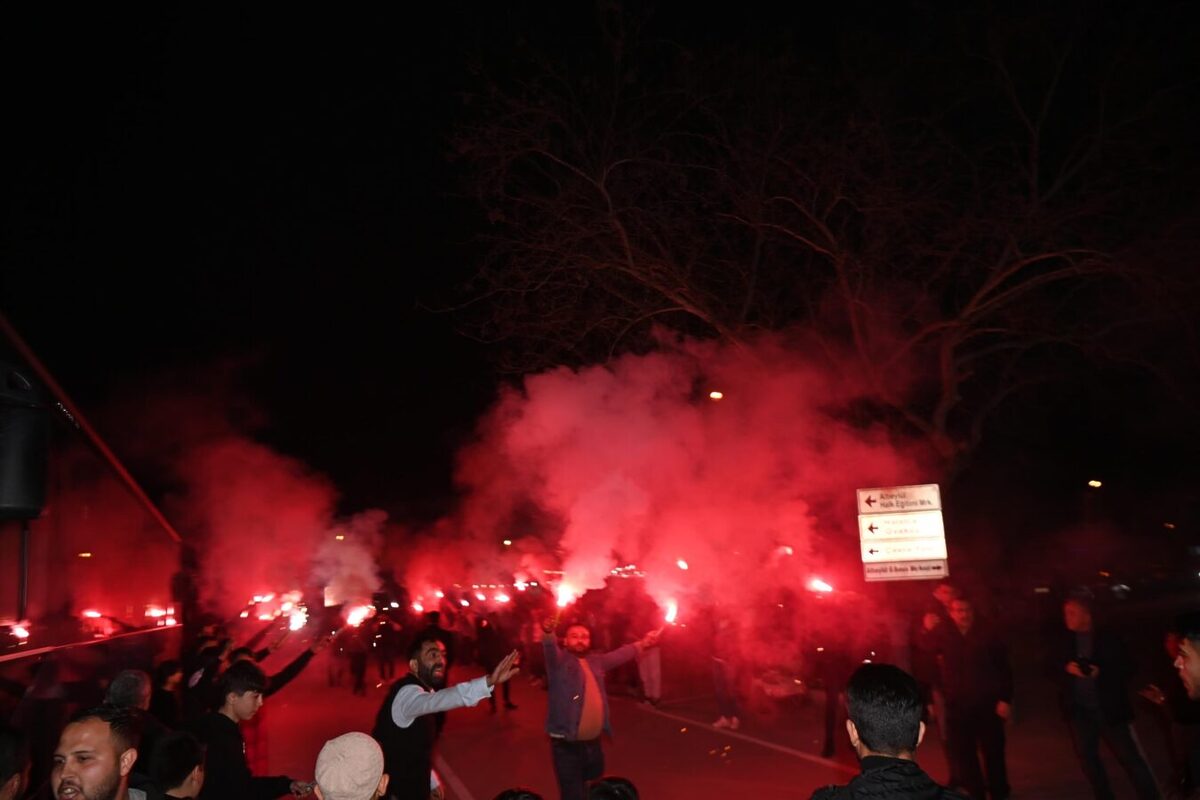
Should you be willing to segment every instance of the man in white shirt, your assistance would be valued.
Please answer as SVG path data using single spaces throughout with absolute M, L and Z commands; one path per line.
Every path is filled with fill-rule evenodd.
M 439 732 L 434 714 L 452 709 L 473 706 L 491 695 L 492 687 L 510 679 L 519 672 L 516 651 L 510 652 L 490 674 L 446 688 L 446 651 L 443 642 L 428 636 L 418 636 L 409 649 L 409 674 L 394 683 L 378 713 L 372 734 L 382 747 L 385 760 L 385 772 L 390 776 L 387 796 L 396 800 L 428 800 L 431 790 L 439 788 L 432 781 L 433 750 Z

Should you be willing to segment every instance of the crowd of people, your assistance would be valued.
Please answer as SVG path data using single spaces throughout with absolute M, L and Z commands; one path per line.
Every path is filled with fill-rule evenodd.
M 220 626 L 203 627 L 177 658 L 160 659 L 151 671 L 124 669 L 108 679 L 101 702 L 76 702 L 64 691 L 53 659 L 46 659 L 0 729 L 0 800 L 41 797 L 65 800 L 254 800 L 315 795 L 323 800 L 425 800 L 445 796 L 433 763 L 447 713 L 484 702 L 516 711 L 507 687 L 523 669 L 547 694 L 548 755 L 562 800 L 638 797 L 631 780 L 606 776 L 602 740 L 611 733 L 608 686 L 623 670 L 634 670 L 644 703 L 662 702 L 661 622 L 651 610 L 604 615 L 582 603 L 565 623 L 548 607 L 452 614 L 447 624 L 439 610 L 418 617 L 381 613 L 367 622 L 317 637 L 280 671 L 268 676 L 260 665 L 285 637 L 262 647 L 277 625 L 269 625 L 237 647 Z M 1007 734 L 1015 697 L 1011 655 L 1004 637 L 952 583 L 941 582 L 912 617 L 904 651 L 864 660 L 843 609 L 832 599 L 805 620 L 810 642 L 820 641 L 808 673 L 825 691 L 825 756 L 834 755 L 838 741 L 847 742 L 860 762 L 861 774 L 847 785 L 824 787 L 812 794 L 818 800 L 866 797 L 1008 799 Z M 1195 797 L 1200 788 L 1200 613 L 1179 617 L 1159 660 L 1171 666 L 1139 692 L 1158 711 L 1173 770 L 1162 782 L 1155 777 L 1132 727 L 1135 670 L 1129 647 L 1113 628 L 1103 625 L 1092 596 L 1083 591 L 1064 598 L 1058 636 L 1046 660 L 1046 675 L 1057 685 L 1062 714 L 1083 774 L 1098 800 L 1115 796 L 1100 753 L 1102 744 L 1114 755 L 1140 799 Z M 351 692 L 363 694 L 371 660 L 388 688 L 369 732 L 349 732 L 324 744 L 309 781 L 267 774 L 262 704 L 296 678 L 320 652 L 329 649 L 329 685 L 338 686 L 349 671 Z M 720 713 L 713 728 L 738 729 L 745 697 L 735 620 L 714 608 L 707 616 L 713 687 Z M 937 729 L 950 771 L 946 787 L 939 786 L 917 765 L 915 754 L 929 729 Z M 451 665 L 459 660 L 483 666 L 483 676 L 448 686 Z M 537 798 L 532 789 L 513 788 L 498 795 L 509 800 Z
M 279 672 L 268 676 L 259 665 L 287 636 L 266 647 L 259 646 L 278 625 L 274 620 L 249 641 L 237 647 L 218 625 L 205 626 L 184 648 L 182 658 L 159 660 L 152 672 L 126 668 L 108 679 L 101 702 L 79 701 L 59 680 L 58 660 L 48 658 L 37 662 L 32 682 L 0 726 L 0 800 L 41 797 L 70 800 L 260 800 L 288 796 L 343 800 L 440 798 L 445 795 L 431 761 L 448 711 L 490 700 L 495 709 L 497 686 L 509 711 L 517 709 L 506 689 L 519 670 L 519 657 L 495 612 L 474 617 L 469 639 L 441 627 L 438 611 L 425 615 L 426 625 L 407 635 L 407 671 L 390 686 L 371 733 L 351 732 L 327 742 L 316 762 L 313 782 L 265 773 L 264 702 L 298 676 L 320 651 L 331 648 L 329 682 L 340 686 L 343 668 L 348 665 L 353 693 L 363 693 L 368 656 L 375 652 L 381 681 L 395 674 L 393 642 L 379 643 L 391 634 L 398 640 L 409 620 L 381 612 L 370 624 L 347 625 L 329 635 L 320 635 Z M 581 623 L 566 626 L 565 650 L 554 634 L 557 619 L 540 623 L 542 682 L 551 697 L 554 753 L 588 751 L 588 759 L 554 758 L 565 796 L 600 800 L 638 797 L 630 780 L 602 775 L 602 753 L 589 750 L 609 723 L 603 672 L 656 645 L 656 632 L 604 656 L 589 654 L 588 628 Z M 485 676 L 449 687 L 445 685 L 453 656 L 469 648 L 469 658 L 488 667 Z M 537 798 L 530 789 L 511 789 L 500 796 Z M 577 654 L 590 680 L 566 659 Z M 577 689 L 586 701 L 575 705 L 568 696 Z

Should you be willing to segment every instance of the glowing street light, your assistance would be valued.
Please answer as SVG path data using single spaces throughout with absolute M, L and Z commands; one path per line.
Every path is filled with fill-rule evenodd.
M 1092 488 L 1100 488 L 1102 485 L 1102 481 L 1093 479 L 1088 481 L 1087 485 Z

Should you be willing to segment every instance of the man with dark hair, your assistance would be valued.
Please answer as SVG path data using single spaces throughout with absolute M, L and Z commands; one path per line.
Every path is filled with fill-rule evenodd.
M 1192 700 L 1200 700 L 1200 612 L 1189 612 L 1176 618 L 1172 631 L 1179 637 L 1179 651 L 1174 664 L 1188 697 Z
M 516 650 L 510 653 L 488 675 L 444 689 L 447 671 L 445 646 L 439 638 L 418 636 L 413 642 L 408 651 L 409 673 L 393 683 L 377 715 L 372 734 L 384 751 L 384 771 L 390 776 L 387 796 L 396 800 L 428 800 L 432 792 L 441 790 L 433 778 L 432 765 L 434 747 L 439 733 L 435 714 L 453 709 L 473 706 L 491 694 L 494 685 L 507 681 L 518 673 Z
M 148 766 L 158 742 L 169 732 L 168 727 L 148 713 L 153 689 L 150 676 L 142 670 L 128 669 L 118 673 L 111 682 L 106 693 L 105 704 L 130 709 L 137 718 L 141 734 L 138 753 L 130 778 L 130 786 L 144 790 L 150 787 Z
M 661 631 L 652 631 L 638 641 L 603 654 L 591 653 L 591 628 L 580 622 L 568 624 L 562 647 L 554 636 L 555 620 L 547 619 L 543 624 L 545 635 L 543 643 L 548 679 L 549 702 L 546 729 L 551 741 L 553 763 L 562 800 L 585 800 L 587 781 L 599 778 L 604 770 L 604 757 L 600 738 L 603 733 L 611 734 L 605 680 L 606 673 L 634 659 L 641 650 L 656 645 Z
M 221 699 L 220 709 L 203 717 L 195 724 L 195 734 L 207 747 L 206 776 L 199 799 L 204 800 L 270 800 L 290 792 L 301 796 L 310 793 L 309 784 L 293 780 L 285 776 L 253 777 L 246 760 L 244 739 L 238 726 L 255 715 L 262 706 L 267 680 L 262 671 L 248 660 L 231 665 L 221 676 L 217 683 Z
M 24 738 L 17 730 L 6 725 L 0 725 L 0 800 L 19 800 L 28 784 L 28 776 L 30 769 L 30 757 L 28 747 Z
M 252 772 L 267 770 L 268 745 L 266 719 L 267 715 L 264 709 L 240 727 L 246 747 L 246 760 Z M 264 700 L 271 697 L 299 675 L 332 637 L 331 633 L 327 636 L 317 636 L 308 647 L 280 671 L 266 677 L 266 687 L 262 693 Z M 240 647 L 230 651 L 228 660 L 230 665 L 244 661 L 256 663 L 267 657 L 271 652 L 270 647 L 256 652 L 250 647 Z
M 150 676 L 142 670 L 128 669 L 120 672 L 115 676 L 109 685 L 106 694 L 105 703 L 115 706 L 145 710 L 149 708 L 152 691 Z
M 1131 724 L 1133 714 L 1128 683 L 1135 670 L 1125 645 L 1116 634 L 1095 625 L 1090 595 L 1078 594 L 1067 598 L 1063 606 L 1065 632 L 1061 639 L 1057 661 L 1051 667 L 1059 683 L 1061 708 L 1070 728 L 1081 767 L 1097 799 L 1110 800 L 1114 795 L 1099 753 L 1100 741 L 1104 741 L 1127 773 L 1140 800 L 1156 800 L 1162 796 Z
M 179 688 L 182 682 L 183 673 L 180 661 L 173 659 L 168 659 L 157 665 L 154 672 L 154 682 L 149 710 L 150 714 L 169 728 L 173 729 L 179 726 L 181 715 Z
M 914 678 L 896 666 L 885 664 L 864 664 L 853 673 L 847 686 L 848 716 L 846 727 L 850 742 L 860 760 L 861 774 L 844 786 L 827 786 L 814 791 L 811 800 L 851 800 L 886 797 L 890 800 L 963 800 L 962 796 L 938 785 L 916 764 L 914 756 L 925 734 L 925 725 L 921 720 L 924 709 L 922 693 Z
M 425 613 L 424 618 L 426 626 L 417 632 L 410 646 L 415 645 L 418 641 L 431 638 L 440 641 L 444 645 L 447 672 L 456 660 L 456 644 L 454 634 L 440 625 L 441 614 L 437 611 L 430 611 Z
M 205 775 L 205 748 L 196 737 L 186 731 L 168 733 L 159 743 L 151 763 L 150 774 L 155 783 L 164 793 L 165 800 L 179 800 L 198 797 L 202 791 Z
M 949 601 L 950 625 L 927 619 L 923 621 L 923 649 L 937 655 L 940 666 L 938 682 L 945 699 L 945 731 L 952 786 L 963 789 L 973 797 L 982 798 L 986 791 L 991 800 L 1006 800 L 1010 794 L 1005 757 L 1005 725 L 1011 714 L 1013 682 L 1007 647 L 991 629 L 977 622 L 973 604 L 965 598 L 957 597 Z M 984 768 L 980 765 L 979 752 L 983 754 Z
M 51 785 L 56 800 L 146 800 L 146 792 L 128 787 L 129 776 L 136 760 L 140 735 L 138 715 L 133 709 L 106 705 L 84 710 L 76 714 L 63 730 L 54 754 L 51 775 Z
M 640 795 L 633 782 L 626 778 L 615 776 L 608 776 L 589 782 L 587 800 L 639 800 Z
M 1186 697 L 1191 701 L 1200 700 L 1200 612 L 1189 612 L 1176 618 L 1172 631 L 1177 640 L 1177 652 L 1173 664 L 1178 673 Z M 1194 787 L 1200 780 L 1200 736 L 1193 736 L 1187 746 L 1183 757 L 1186 761 L 1188 774 Z M 1194 714 L 1196 709 L 1188 709 Z

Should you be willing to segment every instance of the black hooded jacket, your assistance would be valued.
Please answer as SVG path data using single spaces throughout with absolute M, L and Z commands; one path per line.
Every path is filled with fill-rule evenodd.
M 818 789 L 810 796 L 812 800 L 965 800 L 962 795 L 938 785 L 912 760 L 873 755 L 862 758 L 861 773 L 845 786 L 829 786 Z

